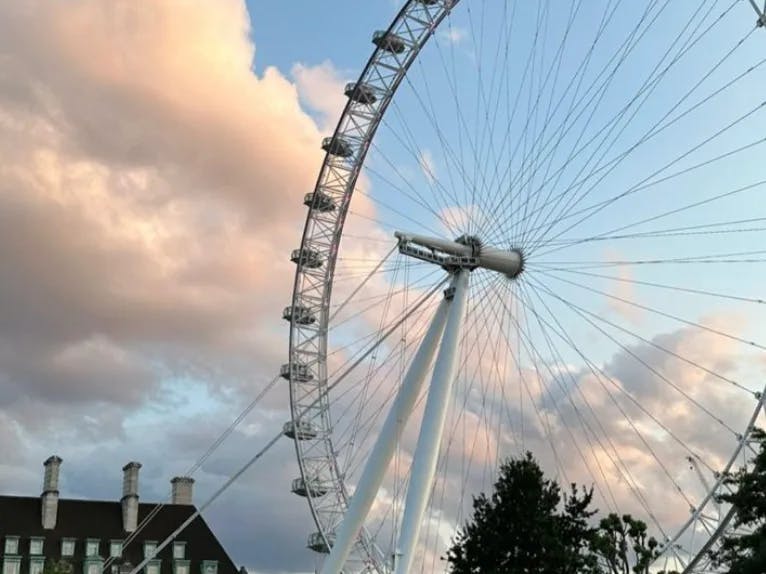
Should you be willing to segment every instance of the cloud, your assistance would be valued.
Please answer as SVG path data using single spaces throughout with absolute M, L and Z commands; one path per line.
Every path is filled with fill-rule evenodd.
M 316 67 L 296 63 L 288 77 L 273 67 L 254 74 L 255 51 L 244 1 L 235 0 L 158 0 L 144 6 L 128 0 L 53 3 L 22 0 L 0 4 L 0 257 L 0 446 L 0 491 L 38 495 L 40 462 L 54 451 L 64 457 L 62 495 L 118 499 L 121 465 L 132 459 L 142 460 L 142 500 L 161 500 L 167 493 L 167 479 L 188 469 L 284 361 L 287 329 L 279 314 L 290 298 L 294 268 L 287 257 L 298 244 L 304 214 L 303 195 L 312 189 L 323 154 L 318 146 L 343 105 L 343 73 L 326 61 Z M 600 463 L 624 507 L 642 512 L 630 488 L 660 490 L 669 483 L 624 416 L 650 437 L 662 460 L 672 460 L 679 473 L 684 454 L 628 396 L 630 392 L 649 412 L 659 412 L 689 446 L 707 450 L 718 464 L 732 448 L 729 435 L 709 433 L 709 416 L 623 351 L 597 365 L 615 384 L 588 370 L 552 364 L 555 375 L 473 355 L 457 386 L 465 395 L 466 414 L 449 418 L 447 450 L 462 455 L 444 463 L 438 489 L 453 506 L 429 516 L 437 539 L 464 518 L 470 496 L 491 484 L 493 454 L 532 448 L 552 474 L 559 471 L 549 443 L 567 455 L 562 473 L 587 484 Z M 208 519 L 236 561 L 261 572 L 313 571 L 316 557 L 302 547 L 312 525 L 305 501 L 289 492 L 289 482 L 298 472 L 291 445 L 284 441 L 209 512 Z M 283 381 L 197 475 L 197 502 L 206 497 L 288 418 L 286 387 Z M 750 403 L 716 378 L 649 345 L 634 343 L 628 348 L 737 429 Z M 364 277 L 393 245 L 380 229 L 361 217 L 349 219 L 335 294 L 337 303 L 354 291 L 348 277 Z M 737 376 L 741 355 L 735 347 L 689 328 L 658 335 L 652 341 L 726 376 Z M 656 499 L 661 518 L 672 522 L 689 512 L 669 488 Z M 500 330 L 498 309 L 490 305 L 477 317 L 480 342 Z M 372 279 L 358 298 L 378 297 L 403 286 L 403 278 Z M 349 331 L 366 334 L 379 316 L 358 306 L 345 309 L 346 316 L 359 312 Z M 450 221 L 485 221 L 487 216 L 473 206 L 443 212 Z M 374 382 L 382 384 L 368 404 L 381 410 L 393 388 L 383 369 Z M 423 292 L 422 285 L 389 297 L 392 315 Z M 403 466 L 414 448 L 422 403 L 402 442 Z M 371 218 L 376 214 L 372 201 L 357 193 L 352 211 Z M 526 444 L 504 417 L 523 417 Z M 352 345 L 329 361 L 335 368 L 352 356 Z M 710 319 L 734 331 L 742 327 L 729 316 Z M 415 316 L 410 327 L 410 344 L 426 320 Z M 513 404 L 523 384 L 531 386 L 520 404 Z M 460 468 L 466 455 L 478 461 L 473 469 Z M 629 472 L 611 463 L 617 450 Z M 453 28 L 453 42 L 460 42 L 464 32 Z M 576 455 L 574 441 L 584 447 L 583 460 Z
M 112 3 L 106 10 L 97 2 L 79 2 L 52 8 L 35 2 L 13 3 L 2 8 L 3 89 L 0 93 L 0 147 L 3 157 L 0 209 L 3 262 L 16 272 L 4 275 L 0 288 L 2 353 L 14 356 L 18 371 L 6 378 L 30 390 L 51 388 L 42 378 L 35 388 L 35 371 L 87 380 L 87 370 L 119 368 L 135 381 L 133 390 L 115 382 L 116 389 L 148 391 L 160 376 L 155 359 L 175 358 L 161 366 L 177 375 L 210 361 L 274 351 L 272 344 L 258 345 L 265 330 L 280 323 L 276 309 L 289 298 L 292 268 L 287 255 L 299 240 L 303 193 L 311 188 L 321 157 L 319 129 L 301 108 L 296 87 L 272 68 L 259 77 L 249 70 L 255 51 L 248 38 L 248 16 L 241 2 L 203 3 L 180 10 L 174 1 L 154 3 L 151 10 L 138 10 L 129 2 Z M 22 355 L 33 352 L 36 360 L 26 363 Z
M 429 184 L 433 185 L 437 178 L 435 166 L 432 153 L 426 149 L 419 154 L 419 162 L 421 169 Z
M 699 482 L 684 466 L 685 457 L 697 452 L 715 470 L 721 470 L 733 451 L 736 432 L 740 432 L 756 404 L 753 397 L 730 383 L 738 378 L 738 365 L 744 361 L 745 351 L 735 343 L 700 329 L 685 327 L 672 332 L 657 335 L 647 342 L 633 342 L 618 350 L 606 364 L 574 373 L 567 385 L 570 394 L 561 397 L 557 404 L 556 417 L 574 429 L 578 442 L 587 447 L 586 438 L 590 436 L 593 463 L 598 458 L 608 474 L 615 496 L 637 515 L 644 512 L 631 491 L 636 487 L 647 495 L 661 523 L 678 526 L 688 515 L 688 507 L 679 496 L 672 494 L 676 481 L 693 500 L 702 495 Z M 724 315 L 702 319 L 704 323 L 732 333 L 744 327 L 736 317 Z M 615 463 L 620 457 L 625 461 L 625 467 Z
M 445 31 L 440 35 L 443 37 L 449 42 L 453 44 L 457 44 L 461 43 L 466 36 L 466 30 L 460 27 L 452 25 Z
M 319 122 L 325 132 L 333 130 L 347 101 L 343 93 L 342 87 L 346 82 L 330 61 L 325 61 L 315 66 L 308 66 L 298 62 L 291 68 L 291 74 L 294 79 L 301 100 L 312 110 L 319 114 Z
M 606 299 L 606 305 L 610 311 L 616 314 L 631 323 L 636 324 L 640 322 L 642 318 L 641 310 L 635 306 L 624 301 L 634 302 L 637 300 L 634 279 L 634 272 L 630 267 L 626 266 L 619 267 L 615 276 L 616 279 L 608 282 L 609 293 L 613 298 Z M 617 249 L 607 249 L 604 253 L 603 260 L 616 260 L 625 259 Z
M 7 271 L 0 275 L 0 442 L 10 446 L 0 469 L 0 491 L 37 495 L 39 463 L 53 451 L 65 458 L 63 496 L 118 498 L 120 466 L 132 458 L 144 461 L 145 501 L 164 497 L 169 476 L 183 472 L 276 371 L 284 356 L 287 329 L 279 314 L 291 295 L 293 267 L 288 252 L 298 246 L 305 209 L 302 196 L 312 189 L 323 155 L 319 143 L 324 130 L 302 106 L 299 90 L 311 88 L 311 104 L 330 114 L 331 103 L 319 91 L 342 98 L 340 76 L 328 61 L 317 68 L 295 68 L 295 82 L 274 68 L 253 73 L 255 51 L 244 1 L 232 0 L 189 3 L 163 0 L 144 6 L 123 0 L 108 3 L 84 0 L 58 5 L 28 0 L 0 5 L 0 259 Z M 278 467 L 264 479 L 275 488 L 249 498 L 263 516 L 236 514 L 247 540 L 225 525 L 240 502 L 228 497 L 209 517 L 236 561 L 263 571 L 312 570 L 313 556 L 299 539 L 310 531 L 306 502 L 289 492 L 289 481 L 298 471 L 287 442 L 273 461 Z M 288 418 L 286 386 L 280 385 L 248 422 L 249 433 L 231 441 L 244 451 L 265 440 Z M 219 485 L 223 476 L 203 467 L 198 486 L 198 501 Z M 266 537 L 265 525 L 279 519 L 276 535 L 291 540 L 281 555 Z M 191 442 L 182 431 L 191 426 L 200 432 Z M 255 546 L 251 536 L 254 527 L 262 528 Z M 98 469 L 91 463 L 98 449 Z

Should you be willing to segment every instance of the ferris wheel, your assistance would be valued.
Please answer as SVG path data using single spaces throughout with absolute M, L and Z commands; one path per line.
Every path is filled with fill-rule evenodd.
M 372 54 L 357 81 L 344 86 L 347 102 L 334 133 L 320 143 L 326 154 L 314 190 L 304 197 L 308 211 L 303 236 L 290 258 L 297 265 L 292 301 L 282 314 L 290 324 L 289 358 L 279 373 L 288 381 L 292 416 L 283 433 L 294 441 L 300 472 L 290 487 L 308 503 L 314 525 L 306 534 L 324 572 L 441 572 L 444 554 L 455 531 L 470 516 L 472 495 L 491 489 L 502 459 L 532 451 L 550 477 L 593 487 L 598 509 L 641 518 L 662 546 L 655 566 L 687 573 L 715 572 L 708 552 L 737 527 L 733 509 L 717 501 L 725 473 L 746 466 L 754 453 L 750 433 L 763 420 L 766 312 L 762 292 L 766 282 L 766 74 L 764 10 L 750 0 L 549 2 L 474 0 L 408 0 L 388 26 L 372 34 Z

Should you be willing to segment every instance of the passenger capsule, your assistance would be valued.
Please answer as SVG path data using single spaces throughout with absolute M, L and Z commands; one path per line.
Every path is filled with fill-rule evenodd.
M 292 306 L 292 305 L 285 308 L 282 315 L 283 319 L 299 324 L 304 325 L 312 324 L 316 322 L 316 318 L 310 308 L 300 305 Z
M 390 32 L 380 30 L 373 33 L 373 43 L 381 49 L 391 53 L 400 54 L 406 50 L 406 42 L 399 36 Z
M 290 363 L 283 364 L 280 369 L 280 376 L 288 381 L 297 382 L 310 382 L 314 377 L 307 365 L 299 362 L 292 362 L 292 370 Z
M 308 481 L 306 481 L 302 478 L 297 478 L 292 481 L 291 490 L 293 493 L 303 497 L 320 497 L 324 495 L 328 492 L 328 488 L 324 485 L 316 478 L 312 478 Z
M 345 87 L 344 94 L 352 101 L 363 104 L 374 104 L 377 100 L 375 89 L 368 85 L 363 83 L 348 83 Z
M 311 268 L 313 269 L 321 267 L 323 263 L 321 256 L 318 251 L 308 248 L 296 249 L 291 252 L 291 261 L 302 267 Z
M 344 158 L 348 158 L 352 156 L 354 152 L 350 143 L 340 136 L 335 137 L 327 137 L 323 139 L 321 146 L 323 150 L 332 155 Z
M 309 421 L 300 420 L 299 422 L 291 421 L 286 422 L 283 426 L 283 435 L 291 439 L 304 440 L 311 440 L 316 438 L 318 434 L 316 426 Z
M 328 535 L 329 546 L 320 532 L 315 532 L 308 536 L 307 547 L 310 549 L 318 553 L 329 554 L 330 548 L 334 542 L 334 535 L 330 533 Z
M 318 191 L 309 193 L 304 196 L 304 205 L 317 211 L 324 212 L 330 212 L 335 210 L 335 205 L 332 199 L 325 193 L 321 191 Z

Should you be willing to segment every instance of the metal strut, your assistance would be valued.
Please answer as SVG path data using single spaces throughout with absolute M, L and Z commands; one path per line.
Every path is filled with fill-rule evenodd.
M 757 25 L 759 27 L 766 27 L 766 1 L 764 1 L 764 5 L 762 9 L 756 4 L 755 0 L 750 0 L 750 3 L 756 12 L 758 16 Z
M 322 567 L 321 574 L 339 574 L 352 549 L 377 494 L 398 443 L 422 390 L 429 369 L 438 351 L 411 471 L 411 478 L 406 498 L 402 529 L 397 548 L 395 569 L 397 573 L 407 573 L 411 565 L 421 525 L 434 477 L 447 409 L 456 371 L 460 328 L 465 312 L 469 271 L 461 268 L 455 274 L 410 365 L 376 442 L 371 452 L 329 554 Z
M 377 494 L 393 454 L 423 386 L 428 371 L 443 333 L 451 301 L 445 298 L 440 303 L 429 327 L 410 365 L 376 442 L 371 452 L 341 525 L 331 549 L 329 557 L 324 561 L 321 574 L 339 574 L 351 550 Z
M 337 531 L 328 556 L 322 567 L 321 574 L 339 574 L 350 554 L 381 485 L 395 450 L 422 390 L 430 365 L 435 362 L 417 444 L 413 459 L 410 482 L 407 491 L 401 530 L 394 556 L 395 574 L 408 574 L 414 559 L 422 523 L 433 484 L 448 406 L 456 374 L 461 326 L 464 318 L 470 272 L 479 267 L 498 272 L 510 278 L 516 278 L 524 268 L 523 254 L 517 249 L 499 249 L 483 245 L 477 238 L 462 236 L 455 241 L 397 232 L 398 246 L 401 253 L 444 267 L 452 276 L 452 281 L 410 365 L 365 466 L 340 527 Z
M 712 492 L 712 489 L 708 480 L 706 479 L 699 466 L 696 459 L 694 457 L 688 456 L 686 460 L 690 463 L 690 467 L 696 472 L 697 477 L 705 490 L 705 492 Z M 722 513 L 721 507 L 719 502 L 713 496 L 712 501 L 717 511 L 718 515 L 718 520 L 720 520 Z
M 449 400 L 456 374 L 458 355 L 457 350 L 466 303 L 469 271 L 461 268 L 455 276 L 452 298 L 441 344 L 434 368 L 418 440 L 411 469 L 411 476 L 406 498 L 401 531 L 395 555 L 395 574 L 408 574 L 414 557 L 423 518 L 433 484 Z
M 394 233 L 398 240 L 399 251 L 403 254 L 442 266 L 446 269 L 455 271 L 461 269 L 472 270 L 479 267 L 501 273 L 510 278 L 516 278 L 524 268 L 524 256 L 520 249 L 501 249 L 484 245 L 479 238 L 472 236 L 462 236 L 455 241 L 398 231 Z

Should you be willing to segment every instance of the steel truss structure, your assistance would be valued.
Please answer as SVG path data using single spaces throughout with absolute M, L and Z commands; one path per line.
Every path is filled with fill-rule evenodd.
M 338 463 L 333 443 L 327 358 L 330 305 L 339 245 L 356 183 L 376 132 L 396 92 L 416 58 L 448 14 L 457 7 L 459 0 L 408 0 L 387 29 L 374 33 L 374 50 L 357 81 L 346 86 L 345 93 L 348 100 L 334 133 L 321 143 L 326 155 L 313 191 L 304 197 L 308 212 L 300 247 L 290 256 L 296 267 L 292 301 L 282 314 L 290 324 L 289 356 L 280 373 L 289 383 L 292 419 L 284 425 L 284 434 L 294 441 L 301 476 L 293 482 L 292 491 L 306 499 L 317 530 L 309 536 L 308 547 L 319 553 L 328 554 L 339 538 L 354 537 L 349 557 L 340 557 L 347 571 L 391 572 L 391 559 L 378 548 L 372 535 L 361 526 L 363 511 L 353 517 L 353 526 L 343 530 L 350 503 L 349 491 Z M 716 499 L 724 490 L 723 474 L 707 475 L 690 461 L 708 492 L 701 505 L 690 509 L 690 517 L 683 527 L 663 542 L 659 566 L 671 556 L 685 567 L 684 574 L 713 573 L 709 555 L 722 537 L 734 531 L 733 509 L 721 508 Z M 409 367 L 415 380 L 423 381 L 423 365 L 429 363 L 446 328 L 447 312 L 444 303 L 432 321 L 432 328 L 421 343 L 424 354 Z M 745 427 L 724 472 L 739 464 L 745 464 L 753 452 L 749 437 L 765 400 L 761 393 L 751 419 Z M 443 266 L 467 267 L 480 265 L 474 254 L 446 254 L 454 259 L 437 260 L 410 242 L 401 242 L 400 251 Z M 413 470 L 413 474 L 424 478 L 413 487 L 412 504 L 421 504 L 432 474 Z M 406 521 L 405 529 L 418 529 L 423 508 Z M 396 574 L 406 574 L 409 564 L 406 560 L 396 563 Z M 366 494 L 368 506 L 378 487 L 373 480 Z M 418 532 L 403 539 L 410 541 L 402 553 L 410 553 Z M 403 398 L 404 410 L 412 408 L 413 395 Z M 459 270 L 454 274 L 461 294 L 460 282 L 467 272 Z M 764 13 L 754 4 L 762 26 Z M 682 544 L 691 534 L 692 546 Z M 445 377 L 454 376 L 447 365 Z M 391 449 L 391 441 L 380 448 Z M 337 563 L 327 567 L 336 572 Z M 432 443 L 429 453 L 435 455 Z

